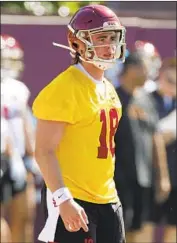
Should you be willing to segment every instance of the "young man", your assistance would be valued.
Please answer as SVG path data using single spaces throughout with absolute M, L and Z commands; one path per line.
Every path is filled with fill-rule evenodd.
M 111 10 L 104 6 L 98 5 L 92 5 L 82 8 L 73 16 L 68 27 L 68 40 L 75 65 L 71 66 L 64 72 L 58 76 L 46 87 L 40 92 L 33 105 L 34 114 L 38 119 L 36 141 L 36 158 L 48 189 L 44 188 L 43 203 L 47 203 L 46 212 L 48 216 L 45 226 L 39 237 L 40 240 L 46 242 L 69 243 L 73 242 L 82 243 L 124 243 L 125 239 L 121 205 L 118 198 L 113 178 L 114 174 L 114 135 L 121 117 L 121 105 L 113 87 L 108 81 L 104 79 L 104 71 L 111 66 L 115 62 L 116 58 L 124 59 L 125 49 L 125 29 L 120 23 L 118 18 Z

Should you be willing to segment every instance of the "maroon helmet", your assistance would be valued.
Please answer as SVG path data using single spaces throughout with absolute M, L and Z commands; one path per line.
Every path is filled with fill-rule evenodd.
M 95 65 L 99 68 L 104 70 L 111 67 L 115 63 L 118 58 L 124 62 L 126 45 L 125 40 L 125 27 L 122 26 L 118 18 L 114 12 L 110 9 L 102 5 L 90 5 L 82 8 L 77 11 L 72 18 L 68 26 L 69 32 L 68 37 L 68 41 L 71 49 L 77 51 L 77 47 L 78 43 L 84 46 L 84 55 L 79 57 L 82 60 L 91 63 Z M 109 46 L 113 45 L 115 49 L 114 57 L 110 59 L 103 59 L 98 57 L 94 47 L 102 47 L 103 45 L 94 45 L 92 40 L 92 36 L 103 32 L 114 32 L 116 37 L 113 42 L 109 44 Z M 71 52 L 72 56 L 76 53 L 71 51 Z M 103 46 L 108 46 L 108 45 Z

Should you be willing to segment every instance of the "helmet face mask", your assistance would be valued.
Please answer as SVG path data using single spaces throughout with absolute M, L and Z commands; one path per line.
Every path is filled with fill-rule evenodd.
M 102 28 L 91 30 L 79 30 L 76 35 L 75 37 L 82 42 L 85 45 L 85 49 L 84 58 L 81 54 L 80 58 L 83 62 L 84 61 L 91 63 L 95 65 L 99 68 L 105 70 L 112 67 L 115 63 L 117 58 L 122 60 L 120 61 L 124 61 L 125 55 L 126 46 L 125 41 L 125 29 L 124 27 L 120 28 L 121 27 L 117 28 L 116 27 L 112 28 Z M 103 54 L 103 56 L 105 51 L 106 54 L 106 50 L 103 49 L 114 49 L 114 51 L 112 54 L 113 57 L 108 59 L 99 56 L 97 50 L 100 49 L 100 54 L 102 49 Z M 107 44 L 103 39 L 109 38 L 110 35 L 113 40 L 106 41 L 108 42 Z M 71 26 L 68 26 L 69 30 L 73 33 L 74 31 Z M 96 35 L 100 41 L 94 41 Z
M 69 38 L 68 41 L 72 50 L 74 42 L 79 43 L 83 43 L 84 47 L 81 54 L 79 52 L 79 59 L 85 62 L 92 63 L 100 69 L 105 70 L 112 67 L 115 63 L 118 58 L 124 63 L 126 46 L 125 39 L 125 28 L 120 24 L 119 20 L 115 14 L 111 10 L 106 7 L 99 5 L 93 6 L 91 5 L 83 8 L 76 13 L 70 22 L 68 26 L 69 31 L 72 33 L 73 38 Z M 74 48 L 77 53 L 79 48 Z M 74 54 L 71 50 L 72 57 Z M 98 37 L 97 39 L 94 37 Z

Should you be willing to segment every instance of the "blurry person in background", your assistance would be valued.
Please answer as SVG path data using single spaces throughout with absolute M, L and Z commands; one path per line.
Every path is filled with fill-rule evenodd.
M 151 43 L 150 42 L 137 40 L 135 43 L 134 50 L 134 51 L 139 53 L 139 55 L 141 55 L 146 67 L 147 71 L 147 79 L 144 85 L 144 89 L 148 92 L 151 92 L 155 90 L 157 86 L 156 81 L 158 77 L 160 68 L 162 63 L 161 57 L 156 47 Z
M 19 80 L 23 71 L 24 64 L 23 63 L 23 56 L 24 54 L 22 49 L 18 42 L 12 36 L 6 35 L 1 35 L 1 111 L 3 115 L 8 121 L 9 127 L 9 131 L 12 141 L 12 147 L 14 147 L 19 156 L 12 159 L 15 163 L 11 163 L 10 171 L 11 171 L 10 175 L 12 184 L 12 200 L 8 207 L 9 221 L 12 234 L 12 242 L 30 242 L 32 239 L 26 239 L 29 229 L 27 230 L 30 218 L 29 217 L 28 203 L 32 201 L 27 199 L 27 183 L 28 185 L 27 171 L 25 167 L 25 160 L 26 156 L 33 158 L 34 138 L 30 122 L 28 118 L 28 101 L 30 94 L 30 92 L 25 84 Z
M 119 86 L 119 82 L 118 77 L 119 77 L 122 70 L 124 64 L 118 59 L 117 58 L 116 62 L 112 68 L 106 70 L 105 72 L 105 76 L 108 80 L 109 81 L 112 83 L 115 88 L 117 88 Z M 129 54 L 129 52 L 126 48 L 125 55 L 125 59 Z
M 148 221 L 147 223 L 150 207 L 151 188 L 153 183 L 153 169 L 159 170 L 158 179 L 160 186 L 158 191 L 160 196 L 166 198 L 168 195 L 170 185 L 167 189 L 163 187 L 163 181 L 168 179 L 168 173 L 163 173 L 163 169 L 167 167 L 165 150 L 165 146 L 163 142 L 162 137 L 158 132 L 157 126 L 158 118 L 153 102 L 149 94 L 142 89 L 147 79 L 147 71 L 142 56 L 135 52 L 129 55 L 126 59 L 124 65 L 120 78 L 120 85 L 116 90 L 121 101 L 123 109 L 122 118 L 115 136 L 116 150 L 116 161 L 115 180 L 119 196 L 123 205 L 125 224 L 127 231 L 127 241 L 131 243 L 136 242 L 150 242 L 152 237 L 152 228 Z M 155 153 L 157 160 L 153 163 Z
M 166 116 L 160 120 L 158 126 L 159 126 L 159 130 L 163 131 L 161 132 L 165 131 L 165 133 L 163 134 L 166 144 L 167 142 L 172 140 L 172 141 L 176 139 L 176 123 L 175 125 L 176 117 L 176 109 L 175 109 L 167 116 Z
M 8 123 L 6 119 L 2 116 L 1 117 L 1 164 L 0 173 L 1 171 L 0 178 L 0 186 L 1 214 L 1 225 L 0 223 L 1 229 L 0 228 L 1 235 L 0 233 L 1 238 L 1 242 L 11 242 L 11 234 L 10 229 L 8 223 L 5 218 L 6 214 L 5 216 L 4 208 L 11 199 L 12 201 L 12 191 L 10 177 L 10 164 L 11 152 L 10 143 L 9 132 Z
M 168 168 L 170 177 L 171 187 L 171 191 L 166 201 L 162 200 L 162 201 L 158 198 L 158 194 L 154 196 L 154 203 L 152 213 L 152 220 L 156 225 L 163 223 L 165 224 L 164 241 L 170 243 L 176 241 L 177 213 L 177 168 L 176 133 L 176 73 L 176 58 L 166 58 L 163 62 L 157 82 L 157 90 L 151 93 L 155 101 L 155 107 L 157 111 L 159 118 L 159 129 L 163 136 L 166 146 L 168 164 Z
M 78 10 L 72 18 L 68 26 L 68 39 L 69 47 L 63 46 L 70 50 L 73 58 L 73 65 L 72 65 L 48 84 L 38 95 L 33 104 L 33 111 L 38 120 L 36 134 L 36 159 L 39 165 L 46 184 L 43 190 L 42 197 L 46 218 L 46 222 L 42 231 L 38 239 L 45 242 L 76 243 L 125 243 L 125 237 L 122 207 L 118 197 L 114 181 L 114 167 L 115 163 L 114 144 L 114 137 L 121 115 L 121 106 L 113 85 L 104 78 L 104 71 L 112 66 L 118 58 L 123 61 L 125 56 L 125 29 L 121 24 L 115 13 L 110 9 L 102 5 L 88 5 Z

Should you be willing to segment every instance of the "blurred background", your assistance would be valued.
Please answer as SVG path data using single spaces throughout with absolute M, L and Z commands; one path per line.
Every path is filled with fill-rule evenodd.
M 63 44 L 67 44 L 66 34 L 67 30 L 66 26 L 73 13 L 80 7 L 91 3 L 93 2 L 36 2 L 38 1 L 32 2 L 1 2 L 1 33 L 7 33 L 17 39 L 24 51 L 24 59 L 25 67 L 23 75 L 23 79 L 31 91 L 32 93 L 30 100 L 30 104 L 41 88 L 60 72 L 64 70 L 70 63 L 70 56 L 68 52 L 60 48 L 55 48 L 52 44 L 53 41 Z M 100 3 L 112 8 L 120 17 L 122 24 L 126 26 L 127 30 L 126 39 L 128 49 L 133 48 L 135 41 L 138 40 L 150 41 L 156 46 L 162 58 L 175 55 L 176 45 L 176 2 L 164 2 L 160 3 L 156 2 L 105 2 L 100 2 Z
M 23 1 L 17 2 L 5 1 L 1 1 L 1 38 L 1 62 L 8 65 L 9 74 L 6 69 L 1 64 L 1 78 L 6 80 L 7 76 L 12 74 L 12 78 L 22 81 L 24 87 L 11 86 L 14 85 L 8 80 L 6 88 L 3 81 L 3 91 L 1 91 L 1 100 L 3 97 L 3 104 L 7 104 L 6 98 L 9 94 L 9 90 L 14 90 L 12 104 L 16 104 L 15 111 L 21 110 L 21 101 L 25 103 L 28 123 L 31 127 L 27 132 L 29 136 L 26 135 L 32 144 L 34 144 L 35 128 L 35 119 L 32 115 L 30 108 L 34 99 L 41 89 L 46 85 L 57 75 L 66 69 L 71 63 L 71 59 L 68 51 L 61 48 L 57 48 L 52 45 L 52 42 L 57 42 L 61 44 L 67 45 L 67 25 L 71 17 L 80 7 L 90 4 L 102 4 L 113 9 L 120 19 L 122 23 L 126 28 L 127 58 L 130 57 L 131 53 L 143 49 L 143 58 L 149 63 L 147 68 L 151 71 L 155 69 L 156 75 L 150 75 L 146 78 L 150 80 L 147 86 L 147 92 L 153 92 L 158 89 L 158 82 L 155 82 L 160 78 L 159 73 L 171 69 L 176 69 L 176 2 L 166 1 L 159 2 L 123 1 L 114 2 L 110 1 L 92 2 L 63 2 L 57 1 L 53 2 Z M 22 191 L 23 196 L 16 199 L 13 195 L 10 195 L 8 200 L 1 200 L 1 205 L 3 209 L 1 223 L 1 232 L 6 232 L 4 236 L 6 240 L 0 242 L 37 242 L 37 236 L 43 224 L 42 216 L 40 216 L 40 193 L 42 182 L 42 178 L 33 157 L 32 152 L 26 152 L 21 155 L 27 173 L 26 186 Z M 128 226 L 125 227 L 130 234 L 127 242 L 143 242 L 147 235 L 152 234 L 152 242 L 161 242 L 165 241 L 164 223 L 154 231 L 145 230 L 139 238 L 134 239 L 134 233 L 139 236 L 140 226 L 134 229 Z M 129 58 L 125 64 L 117 63 L 114 68 L 106 72 L 106 76 L 113 84 L 117 89 L 122 83 L 122 71 L 125 65 L 129 66 L 129 62 L 136 66 L 136 60 Z M 176 127 L 175 123 L 176 111 L 176 94 L 171 94 L 171 96 L 166 92 L 163 98 L 167 96 L 173 104 L 169 110 L 162 115 L 157 108 L 156 112 L 159 120 L 167 116 L 168 119 L 164 126 L 166 128 L 169 123 L 171 127 L 175 127 L 171 133 L 176 134 Z M 176 171 L 172 178 L 177 177 L 176 157 L 176 150 L 174 147 L 174 142 L 176 147 L 176 139 L 174 134 L 169 145 L 173 147 L 167 160 L 172 166 L 166 169 Z M 171 231 L 168 232 L 168 242 L 173 242 L 174 236 L 174 227 L 176 220 L 173 224 L 169 223 Z M 173 190 L 172 202 L 177 208 L 177 184 L 174 183 Z M 7 42 L 10 47 L 10 51 L 4 53 L 2 44 Z M 176 73 L 172 75 L 173 90 L 176 90 Z M 4 112 L 4 108 L 1 104 L 1 116 L 8 120 L 9 116 Z M 128 205 L 127 213 L 128 215 L 127 223 L 130 219 L 132 214 L 131 206 Z M 1 149 L 1 161 L 8 161 L 3 156 L 8 154 Z M 22 93 L 24 94 L 23 101 L 21 98 L 20 103 L 13 103 L 18 100 Z M 161 68 L 166 61 L 169 64 L 162 71 Z M 22 205 L 24 199 L 28 207 L 25 210 Z M 10 52 L 12 49 L 20 51 L 15 53 L 11 56 Z M 5 125 L 1 123 L 1 130 L 7 130 Z M 176 212 L 170 204 L 170 209 L 172 213 Z M 16 68 L 20 72 L 20 76 L 16 75 Z M 1 176 L 1 187 L 4 185 Z M 1 139 L 5 134 L 1 131 Z M 145 56 L 148 52 L 148 62 Z M 16 204 L 16 209 L 11 206 Z M 13 62 L 8 61 L 13 58 Z M 11 239 L 8 235 L 12 234 Z M 25 130 L 21 131 L 25 134 Z M 167 219 L 169 215 L 167 212 Z

